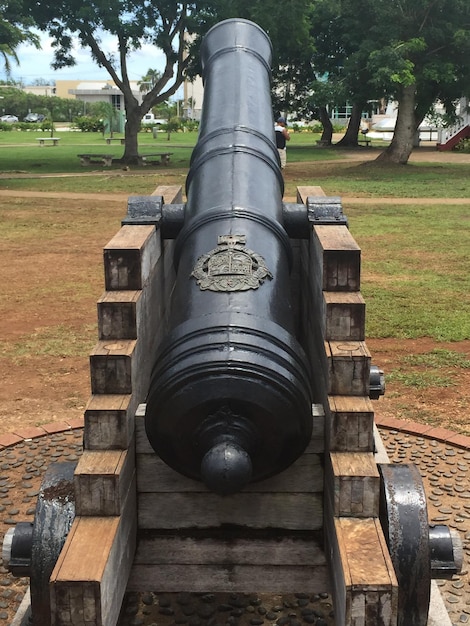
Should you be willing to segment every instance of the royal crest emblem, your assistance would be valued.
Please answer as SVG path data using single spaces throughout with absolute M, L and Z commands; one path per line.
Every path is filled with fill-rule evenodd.
M 263 257 L 245 247 L 246 235 L 224 235 L 218 237 L 218 247 L 203 255 L 197 261 L 191 276 L 195 277 L 201 290 L 223 291 L 227 292 L 234 291 L 240 291 L 258 288 L 266 278 L 272 278 L 272 274 L 267 268 Z

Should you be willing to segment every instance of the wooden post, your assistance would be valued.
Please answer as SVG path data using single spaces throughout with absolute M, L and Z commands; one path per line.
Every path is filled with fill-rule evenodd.
M 325 484 L 324 489 L 326 550 L 332 582 L 336 622 L 338 626 L 396 626 L 398 585 L 378 517 L 379 491 L 379 476 L 374 458 L 373 411 L 369 398 L 370 354 L 364 341 L 365 317 L 365 304 L 360 292 L 360 249 L 345 226 L 315 225 L 312 229 L 310 241 L 302 246 L 303 293 L 304 301 L 301 305 L 301 324 L 306 344 L 311 354 L 315 354 L 322 381 L 317 387 L 318 393 L 324 394 L 326 451 L 325 456 Z M 305 204 L 308 196 L 325 196 L 319 187 L 299 187 L 297 201 Z
M 105 284 L 106 291 L 98 302 L 99 341 L 90 358 L 92 396 L 85 410 L 84 451 L 76 469 L 74 479 L 77 516 L 52 574 L 50 584 L 53 626 L 116 626 L 133 561 L 136 545 L 137 523 L 134 419 L 135 410 L 145 398 L 153 359 L 153 349 L 164 331 L 166 302 L 174 279 L 171 258 L 173 242 L 162 242 L 158 230 L 152 226 L 124 226 L 104 249 Z M 167 203 L 178 203 L 182 201 L 181 187 L 158 187 L 153 195 L 162 195 Z

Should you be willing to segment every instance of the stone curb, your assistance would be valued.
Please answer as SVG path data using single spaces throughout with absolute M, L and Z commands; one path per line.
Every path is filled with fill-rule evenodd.
M 414 422 L 410 422 L 390 417 L 381 417 L 376 415 L 375 420 L 377 427 L 391 430 L 395 430 L 417 436 L 429 438 L 454 446 L 467 449 L 470 449 L 470 436 L 462 435 L 444 428 L 436 427 Z M 55 422 L 37 427 L 29 427 L 16 430 L 9 434 L 0 435 L 0 450 L 13 446 L 25 440 L 29 440 L 43 436 L 64 432 L 84 427 L 84 418 L 78 418 L 70 421 Z
M 429 438 L 454 446 L 467 449 L 470 449 L 470 437 L 465 435 L 459 434 L 444 428 L 431 426 L 414 422 L 410 422 L 390 417 L 386 417 L 382 418 L 376 415 L 375 420 L 377 426 L 389 430 L 396 430 L 413 435 Z
M 0 435 L 0 450 L 13 446 L 26 440 L 30 440 L 44 436 L 65 432 L 84 427 L 84 418 L 78 418 L 73 420 L 60 422 L 54 422 L 42 425 L 39 427 L 27 427 L 18 429 L 9 434 Z

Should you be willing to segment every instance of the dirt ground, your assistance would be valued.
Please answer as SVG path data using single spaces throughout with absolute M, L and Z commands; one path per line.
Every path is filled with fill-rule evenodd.
M 17 193 L 0 190 L 0 202 L 3 196 L 15 196 L 15 209 L 18 216 L 18 203 L 36 203 L 39 211 L 50 205 L 57 223 L 67 229 L 67 212 L 72 210 L 84 220 L 96 219 L 96 233 L 84 245 L 79 225 L 74 234 L 68 228 L 63 250 L 56 242 L 53 249 L 39 241 L 28 242 L 28 257 L 13 243 L 2 246 L 0 272 L 3 296 L 0 306 L 0 338 L 8 348 L 2 351 L 0 361 L 0 434 L 10 433 L 25 427 L 82 417 L 90 392 L 88 355 L 96 340 L 96 302 L 103 289 L 101 250 L 118 229 L 126 208 L 126 197 L 117 195 L 101 196 L 97 206 L 97 197 L 74 194 L 55 194 L 55 198 L 34 192 Z M 456 368 L 449 364 L 441 373 L 451 376 L 454 384 L 447 387 L 413 388 L 397 382 L 387 382 L 386 396 L 373 404 L 377 413 L 449 428 L 470 436 L 470 368 Z M 470 360 L 470 341 L 448 344 L 438 343 L 425 338 L 417 340 L 388 340 L 366 339 L 374 363 L 388 372 L 403 366 L 403 355 L 428 353 L 436 348 L 462 353 Z M 20 346 L 31 333 L 41 333 L 50 342 L 46 330 L 59 327 L 67 328 L 83 346 L 83 354 L 74 357 L 52 348 L 51 353 L 28 353 L 27 344 L 12 354 L 11 345 Z M 439 160 L 443 156 L 435 150 L 420 151 L 419 160 Z M 470 155 L 446 154 L 445 159 L 470 163 Z M 365 158 L 366 149 L 351 153 L 350 159 Z M 414 365 L 409 368 L 417 372 L 427 366 Z M 78 293 L 74 293 L 74 283 L 79 286 Z

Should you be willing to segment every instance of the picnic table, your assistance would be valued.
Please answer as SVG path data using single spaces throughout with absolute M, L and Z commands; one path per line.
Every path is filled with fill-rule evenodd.
M 94 163 L 101 163 L 106 166 L 110 167 L 112 164 L 113 155 L 105 154 L 88 153 L 86 154 L 80 154 L 76 155 L 80 158 L 81 165 L 88 166 Z
M 110 137 L 108 138 L 106 138 L 106 142 L 109 146 L 113 141 L 120 142 L 122 146 L 123 145 L 125 144 L 125 139 L 124 137 L 120 138 Z
M 138 156 L 138 165 L 145 165 L 153 163 L 160 163 L 166 165 L 168 165 L 170 161 L 170 156 L 174 153 L 168 152 L 160 152 L 156 153 L 152 153 Z M 159 157 L 160 160 L 155 161 L 153 157 Z
M 43 146 L 47 145 L 48 142 L 50 145 L 57 146 L 60 140 L 60 138 L 50 137 L 42 137 L 40 138 L 36 138 L 36 141 L 38 141 L 40 147 Z

